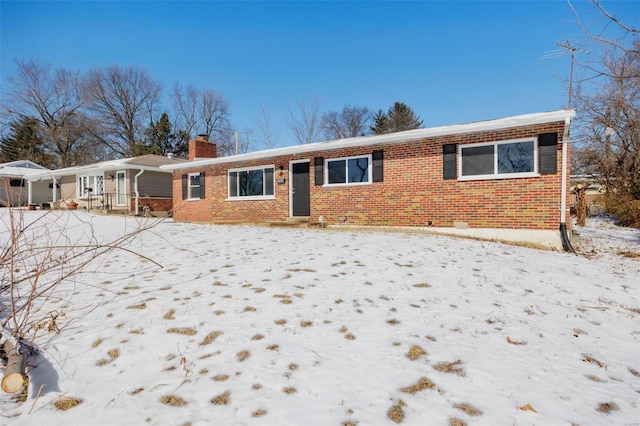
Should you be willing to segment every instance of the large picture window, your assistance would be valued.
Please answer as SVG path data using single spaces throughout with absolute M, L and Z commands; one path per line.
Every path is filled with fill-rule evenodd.
M 77 192 L 77 198 L 86 198 L 98 196 L 102 196 L 104 188 L 104 176 L 101 174 L 97 175 L 93 174 L 94 175 L 89 174 L 87 175 L 81 175 L 78 177 Z
M 354 157 L 326 160 L 326 185 L 344 185 L 367 184 L 371 182 L 371 156 L 361 156 L 359 157 Z
M 522 177 L 533 176 L 537 174 L 536 165 L 536 142 L 534 139 L 520 140 L 460 146 L 460 152 L 461 160 L 460 164 L 461 170 L 461 179 L 476 179 Z
M 229 170 L 228 174 L 229 198 L 246 199 L 272 198 L 274 195 L 274 166 L 268 166 L 266 167 L 260 167 Z

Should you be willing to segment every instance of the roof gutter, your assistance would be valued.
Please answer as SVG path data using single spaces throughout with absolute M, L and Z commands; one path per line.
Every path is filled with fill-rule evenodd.
M 568 171 L 567 159 L 568 155 L 569 131 L 571 121 L 571 117 L 566 117 L 562 142 L 562 158 L 561 181 L 561 194 L 560 217 L 560 233 L 563 249 L 568 252 L 575 253 L 575 251 L 571 244 L 570 238 L 567 233 L 566 218 L 567 187 Z

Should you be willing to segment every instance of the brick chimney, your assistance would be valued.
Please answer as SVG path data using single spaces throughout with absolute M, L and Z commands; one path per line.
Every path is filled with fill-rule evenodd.
M 208 141 L 208 135 L 201 134 L 194 140 L 189 140 L 189 161 L 192 161 L 196 159 L 209 158 L 217 158 L 217 144 Z

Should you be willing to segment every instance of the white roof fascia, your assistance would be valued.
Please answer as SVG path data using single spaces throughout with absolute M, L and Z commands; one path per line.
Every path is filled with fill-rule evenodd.
M 109 164 L 92 165 L 73 167 L 57 170 L 53 170 L 48 172 L 40 173 L 27 177 L 27 180 L 36 181 L 46 179 L 60 178 L 64 176 L 70 176 L 91 173 L 96 173 L 114 171 L 130 169 L 135 170 L 156 171 L 154 172 L 170 173 L 170 171 L 158 167 L 141 165 L 129 164 L 121 161 L 115 162 L 106 162 Z
M 393 144 L 426 138 L 495 130 L 516 127 L 562 121 L 575 117 L 575 110 L 564 109 L 550 112 L 528 114 L 491 120 L 462 124 L 412 130 L 389 134 L 348 138 L 332 141 L 318 142 L 309 144 L 292 146 L 259 151 L 226 157 L 209 158 L 172 165 L 159 166 L 163 169 L 170 171 L 231 162 L 253 160 L 272 157 L 310 152 L 331 150 L 352 147 L 361 147 L 370 145 Z

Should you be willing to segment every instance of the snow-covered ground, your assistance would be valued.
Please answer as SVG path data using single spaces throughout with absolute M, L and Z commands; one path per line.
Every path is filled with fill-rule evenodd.
M 57 311 L 60 334 L 43 334 L 39 342 L 41 353 L 28 373 L 31 378 L 27 400 L 19 404 L 4 393 L 0 398 L 0 424 L 15 425 L 394 425 L 394 421 L 404 425 L 638 425 L 640 420 L 640 231 L 618 228 L 606 220 L 592 220 L 582 229 L 578 255 L 479 241 L 416 233 L 186 224 L 165 220 L 137 237 L 126 247 L 144 256 L 116 250 L 92 266 L 93 270 L 59 286 L 47 305 Z M 141 219 L 53 211 L 44 219 L 64 224 L 70 239 L 79 245 L 93 233 L 94 241 L 108 241 L 137 227 Z M 2 212 L 0 234 L 3 246 L 7 239 L 7 214 Z M 54 404 L 73 399 L 83 401 L 64 412 Z M 22 212 L 28 222 L 43 212 Z

